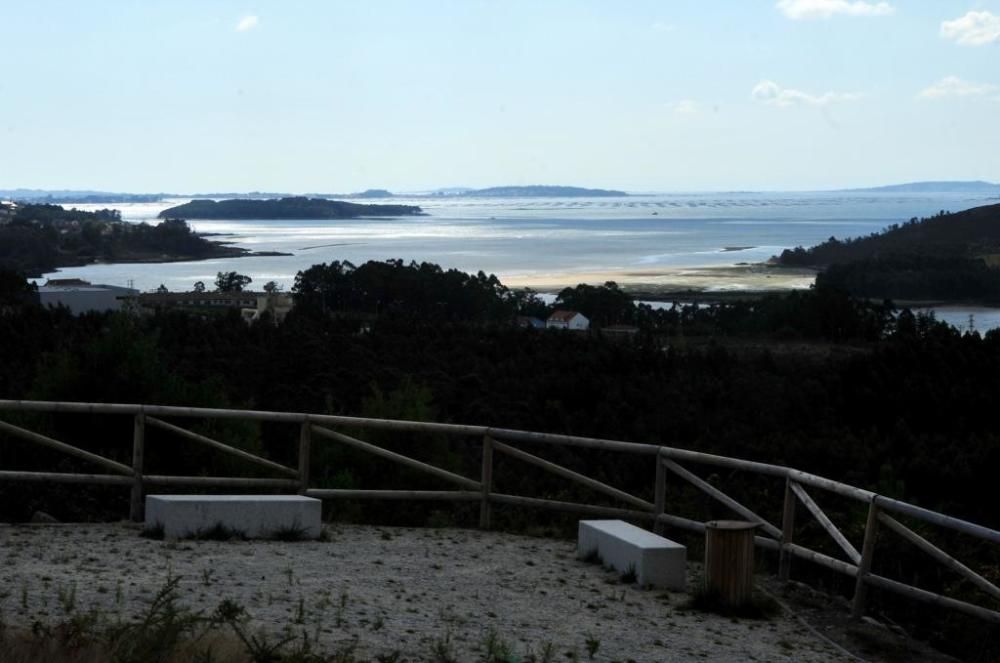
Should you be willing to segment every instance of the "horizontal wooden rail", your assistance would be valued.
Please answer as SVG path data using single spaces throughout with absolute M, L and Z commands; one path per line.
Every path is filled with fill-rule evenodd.
M 144 418 L 147 424 L 169 431 L 230 455 L 240 458 L 291 477 L 299 477 L 298 471 L 278 463 L 223 443 L 148 415 Z
M 733 458 L 700 452 L 661 446 L 659 450 L 659 456 L 677 461 L 684 461 L 710 465 L 724 468 L 751 472 L 763 475 L 783 478 L 787 476 L 788 468 L 781 466 Z
M 858 566 L 809 549 L 793 543 L 784 544 L 784 548 L 797 557 L 808 560 L 851 577 L 856 577 L 858 573 Z
M 133 476 L 133 469 L 128 466 L 51 438 L 5 422 L 0 421 L 0 430 L 42 446 L 73 456 L 127 476 Z
M 6 471 L 0 471 L 0 480 L 17 481 L 36 481 L 58 483 L 105 485 L 119 485 L 128 486 L 132 484 L 134 478 L 117 475 L 41 472 L 19 471 Z
M 939 513 L 894 499 L 879 495 L 872 497 L 880 508 L 900 513 L 934 524 L 948 528 L 995 543 L 1000 543 L 1000 531 L 993 530 L 973 523 Z
M 483 433 L 495 439 L 501 439 L 533 443 L 558 444 L 562 445 L 648 455 L 656 455 L 661 447 L 657 445 L 635 443 L 594 438 L 524 431 L 508 429 L 488 428 Z
M 653 511 L 655 507 L 652 503 L 587 476 L 568 469 L 557 464 L 495 440 L 493 440 L 493 448 L 512 457 L 534 465 L 554 474 L 571 480 L 594 490 L 628 503 L 641 509 Z
M 656 515 L 650 512 L 576 503 L 497 493 L 491 493 L 490 498 L 492 502 L 517 506 L 540 508 L 552 510 L 624 519 L 651 521 L 655 519 Z
M 865 582 L 872 586 L 882 588 L 910 598 L 968 614 L 1000 625 L 1000 613 L 992 610 L 956 599 L 947 597 L 875 574 L 870 574 L 865 577 Z
M 0 411 L 124 415 L 136 418 L 132 467 L 0 420 L 0 431 L 102 466 L 116 474 L 0 471 L 0 480 L 132 486 L 134 508 L 146 485 L 288 490 L 324 499 L 363 499 L 479 501 L 487 513 L 491 504 L 538 508 L 647 522 L 703 533 L 706 524 L 662 511 L 666 501 L 658 480 L 655 490 L 656 504 L 514 447 L 503 441 L 558 445 L 656 457 L 658 477 L 667 468 L 746 519 L 756 522 L 768 536 L 755 536 L 756 546 L 782 552 L 783 558 L 798 557 L 855 578 L 854 614 L 863 611 L 864 589 L 870 585 L 999 623 L 1000 612 L 940 595 L 871 573 L 870 564 L 880 523 L 960 575 L 994 599 L 1000 600 L 1000 588 L 882 511 L 897 513 L 994 543 L 1000 543 L 1000 532 L 830 479 L 788 467 L 651 444 L 470 425 L 376 419 L 317 414 L 150 405 L 0 400 Z M 314 433 L 461 486 L 462 490 L 370 490 L 309 488 L 309 435 Z M 678 463 L 692 463 L 786 479 L 786 509 L 800 500 L 853 563 L 843 561 L 791 542 L 794 517 L 782 516 L 787 535 L 766 520 Z M 142 428 L 145 422 L 277 472 L 289 478 L 260 478 L 145 475 L 142 466 Z M 325 426 L 480 438 L 484 440 L 483 483 L 329 429 Z M 164 421 L 159 417 L 248 420 L 295 424 L 300 426 L 298 471 Z M 632 505 L 633 509 L 552 500 L 492 492 L 492 464 L 485 459 L 496 450 Z M 869 504 L 864 550 L 860 554 L 806 491 L 808 486 Z
M 671 514 L 664 513 L 656 515 L 655 521 L 669 526 L 684 529 L 700 533 L 704 532 L 706 527 L 704 522 L 694 520 Z
M 298 481 L 291 479 L 254 478 L 232 477 L 177 476 L 153 475 L 144 475 L 142 478 L 144 483 L 153 485 L 168 486 L 198 486 L 213 487 L 246 488 L 295 489 L 299 486 Z
M 932 557 L 940 563 L 962 575 L 978 588 L 991 596 L 996 600 L 1000 600 L 1000 589 L 988 580 L 968 567 L 949 555 L 926 539 L 885 513 L 880 513 L 878 517 L 881 523 L 900 536 Z
M 472 479 L 451 472 L 426 463 L 382 448 L 377 446 L 320 426 L 313 425 L 311 428 L 314 433 L 342 443 L 405 466 L 463 486 L 475 490 L 481 490 L 481 483 Z
M 356 499 L 403 500 L 478 501 L 483 497 L 480 492 L 466 491 L 397 490 L 340 489 L 339 489 L 310 489 L 305 492 L 306 496 L 322 499 Z
M 816 519 L 823 528 L 843 550 L 854 565 L 861 564 L 861 553 L 852 545 L 811 497 L 798 483 L 790 482 L 790 488 L 797 497 Z

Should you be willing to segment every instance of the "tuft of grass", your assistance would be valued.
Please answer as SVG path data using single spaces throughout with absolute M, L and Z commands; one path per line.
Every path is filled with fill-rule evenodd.
M 136 622 L 121 622 L 110 627 L 105 636 L 114 654 L 113 659 L 117 663 L 141 663 L 164 660 L 164 652 L 174 651 L 205 621 L 200 614 L 182 608 L 177 604 L 180 577 L 169 577 L 157 593 L 147 610 Z M 204 635 L 204 630 L 198 636 Z
M 444 636 L 440 636 L 434 639 L 431 648 L 431 660 L 434 663 L 460 663 L 454 651 L 450 632 L 446 632 Z
M 624 584 L 634 584 L 637 580 L 637 574 L 636 569 L 634 564 L 629 564 L 626 570 L 620 574 L 620 581 Z
M 495 629 L 491 627 L 486 636 L 483 643 L 484 655 L 483 659 L 484 663 L 511 663 L 517 659 L 514 654 L 511 645 L 502 638 Z
M 309 529 L 297 523 L 285 526 L 273 530 L 268 538 L 276 541 L 285 542 L 297 542 L 307 540 L 306 535 Z
M 589 564 L 602 565 L 603 567 L 603 559 L 596 547 L 587 552 L 582 558 L 581 556 L 581 561 Z
M 585 645 L 590 659 L 593 659 L 600 647 L 600 640 L 596 638 L 589 634 L 585 641 Z
M 730 606 L 725 603 L 717 591 L 711 591 L 705 588 L 701 588 L 694 592 L 688 600 L 679 607 L 683 610 L 690 610 L 713 613 L 729 617 L 764 620 L 769 619 L 781 612 L 780 605 L 770 597 L 755 594 L 749 602 L 740 606 Z
M 140 533 L 141 537 L 154 540 L 163 540 L 165 537 L 165 529 L 163 523 L 157 522 L 151 526 L 147 526 L 142 529 Z
M 227 527 L 220 522 L 210 528 L 198 530 L 186 538 L 205 541 L 222 541 L 247 540 L 247 534 L 241 530 Z

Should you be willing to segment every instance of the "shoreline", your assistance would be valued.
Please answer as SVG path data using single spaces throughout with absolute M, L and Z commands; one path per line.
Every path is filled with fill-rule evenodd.
M 629 294 L 641 294 L 643 299 L 655 299 L 659 297 L 688 296 L 734 298 L 806 289 L 813 285 L 817 271 L 812 269 L 780 267 L 761 263 L 719 266 L 677 267 L 654 269 L 634 269 L 600 270 L 584 272 L 555 272 L 498 276 L 507 287 L 557 294 L 559 290 L 584 283 L 596 286 L 612 280 Z

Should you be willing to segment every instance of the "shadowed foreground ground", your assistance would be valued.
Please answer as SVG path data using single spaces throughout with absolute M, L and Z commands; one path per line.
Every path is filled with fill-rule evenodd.
M 616 574 L 575 559 L 574 543 L 468 530 L 330 526 L 328 542 L 158 541 L 141 538 L 136 526 L 121 524 L 69 524 L 40 526 L 0 526 L 0 578 L 3 618 L 11 629 L 27 629 L 35 622 L 56 623 L 93 609 L 111 618 L 132 619 L 143 612 L 169 577 L 178 577 L 180 604 L 210 613 L 226 598 L 240 604 L 250 617 L 248 629 L 312 638 L 321 652 L 353 647 L 357 660 L 462 661 L 484 660 L 489 639 L 507 646 L 521 660 L 587 660 L 634 661 L 710 660 L 715 661 L 824 661 L 851 660 L 785 612 L 766 620 L 733 619 L 683 609 L 687 595 L 624 585 Z

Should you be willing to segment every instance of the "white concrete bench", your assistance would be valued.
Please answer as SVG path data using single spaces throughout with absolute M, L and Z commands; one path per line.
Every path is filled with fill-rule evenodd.
M 147 495 L 146 500 L 144 528 L 148 531 L 162 528 L 164 537 L 170 539 L 194 537 L 219 527 L 250 538 L 273 538 L 280 534 L 293 535 L 305 539 L 318 539 L 321 533 L 321 500 L 300 496 L 258 495 Z
M 670 540 L 620 520 L 585 520 L 579 522 L 577 555 L 582 559 L 596 554 L 604 565 L 622 573 L 634 570 L 638 584 L 642 586 L 649 585 L 679 591 L 686 591 L 686 547 Z

